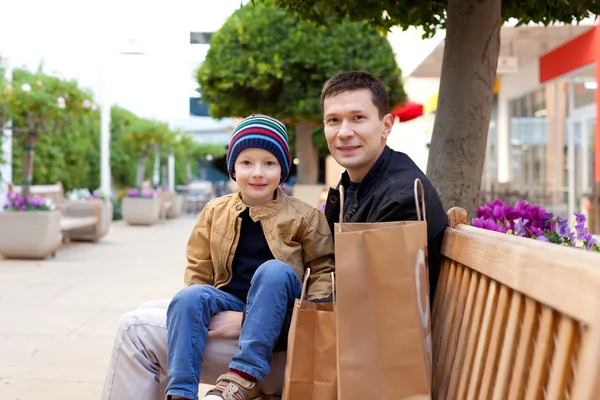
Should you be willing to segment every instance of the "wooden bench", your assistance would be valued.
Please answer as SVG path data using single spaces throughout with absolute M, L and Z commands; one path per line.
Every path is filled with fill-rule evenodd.
M 467 225 L 466 211 L 452 208 L 449 212 L 449 226 L 444 237 L 442 269 L 434 302 L 432 331 L 433 337 L 433 399 L 473 399 L 496 400 L 503 399 L 562 399 L 585 400 L 600 399 L 600 255 L 585 251 L 475 228 Z

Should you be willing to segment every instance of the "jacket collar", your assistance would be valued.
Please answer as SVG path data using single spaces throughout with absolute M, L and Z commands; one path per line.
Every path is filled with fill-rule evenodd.
M 380 156 L 361 182 L 355 195 L 359 203 L 364 195 L 371 192 L 371 188 L 377 181 L 380 175 L 384 173 L 392 157 L 395 152 L 386 145 Z M 339 220 L 339 215 L 340 207 L 344 207 L 340 202 L 339 196 L 340 194 L 338 189 L 340 184 L 345 188 L 349 187 L 351 180 L 346 170 L 342 175 L 340 182 L 336 188 L 330 188 L 327 199 L 325 210 L 325 215 L 333 233 L 334 226 L 333 224 Z
M 287 201 L 287 197 L 279 187 L 278 187 L 275 193 L 275 199 L 267 203 L 257 206 L 249 207 L 244 204 L 241 198 L 241 191 L 238 191 L 234 197 L 234 200 L 232 206 L 232 210 L 238 215 L 245 211 L 248 208 L 250 208 L 250 216 L 253 221 L 256 222 L 263 218 L 269 218 L 276 214 L 283 208 Z

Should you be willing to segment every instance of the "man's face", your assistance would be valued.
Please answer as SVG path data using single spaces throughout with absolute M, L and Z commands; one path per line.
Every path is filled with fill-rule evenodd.
M 372 101 L 372 93 L 368 90 L 355 90 L 341 93 L 335 96 L 325 98 L 323 103 L 324 121 L 324 129 L 330 153 L 341 166 L 347 169 L 352 181 L 357 182 L 361 181 L 376 161 L 385 146 L 386 140 L 391 131 L 394 121 L 392 114 L 387 114 L 381 119 L 377 108 Z

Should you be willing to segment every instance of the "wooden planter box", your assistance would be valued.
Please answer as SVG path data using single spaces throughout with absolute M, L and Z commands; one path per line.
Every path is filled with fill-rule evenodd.
M 23 212 L 15 211 L 0 212 L 0 253 L 6 258 L 29 259 L 44 259 L 54 254 L 62 242 L 62 236 L 60 228 L 60 223 L 61 213 L 58 211 L 27 211 Z
M 92 200 L 88 201 L 67 201 L 65 209 L 65 216 L 72 218 L 92 217 L 96 218 L 96 223 L 88 226 L 69 230 L 64 233 L 67 238 L 74 240 L 97 241 L 108 233 L 113 217 L 113 207 L 111 203 L 106 203 L 101 200 Z
M 161 208 L 161 201 L 158 197 L 150 198 L 144 198 L 124 197 L 121 204 L 123 220 L 132 225 L 152 225 L 159 221 Z

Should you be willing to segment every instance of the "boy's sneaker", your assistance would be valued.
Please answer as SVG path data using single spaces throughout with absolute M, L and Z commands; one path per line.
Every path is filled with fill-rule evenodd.
M 203 399 L 206 400 L 257 400 L 260 398 L 260 394 L 257 382 L 250 381 L 232 372 L 228 372 L 220 376 L 214 389 L 210 390 Z

